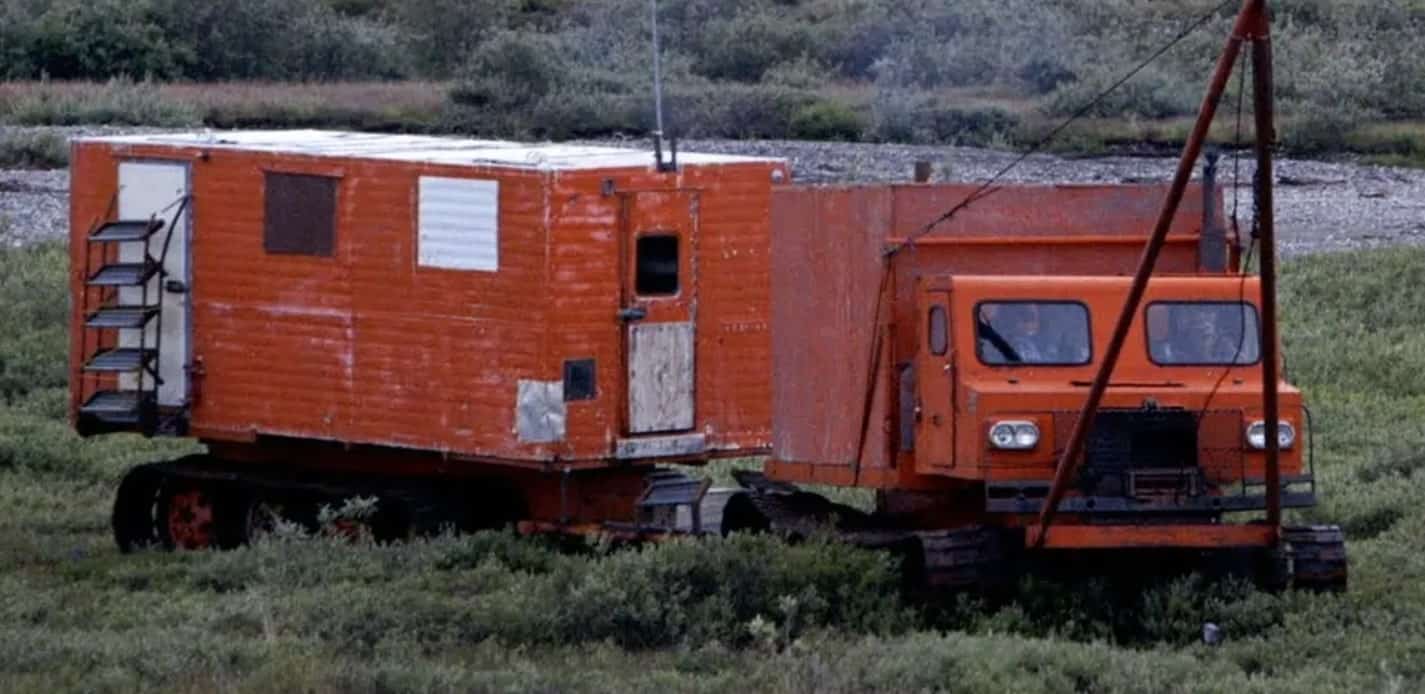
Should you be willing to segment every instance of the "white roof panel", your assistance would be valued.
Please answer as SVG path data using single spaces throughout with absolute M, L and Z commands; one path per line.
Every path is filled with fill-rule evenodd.
M 82 141 L 135 145 L 160 145 L 284 153 L 312 156 L 349 157 L 454 165 L 493 166 L 547 170 L 653 167 L 653 150 L 548 143 L 536 144 L 446 137 L 312 130 L 248 130 L 142 134 L 77 138 Z M 721 154 L 678 152 L 679 163 L 698 165 L 761 162 L 784 162 L 784 159 Z

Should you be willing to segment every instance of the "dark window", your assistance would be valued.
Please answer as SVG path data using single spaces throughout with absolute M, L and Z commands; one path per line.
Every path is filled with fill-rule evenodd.
M 564 401 L 590 400 L 595 398 L 597 394 L 595 374 L 595 359 L 581 359 L 579 360 L 565 360 L 563 368 Z
M 946 311 L 944 307 L 937 305 L 930 308 L 928 319 L 928 339 L 930 352 L 937 356 L 944 356 L 948 349 L 948 321 Z
M 899 450 L 903 452 L 909 452 L 914 450 L 916 405 L 916 373 L 913 363 L 900 365 L 899 376 Z
M 990 365 L 1082 365 L 1091 362 L 1091 342 L 1088 310 L 1083 304 L 1071 302 L 1029 301 L 981 302 L 975 309 L 976 317 L 977 352 L 981 361 Z
M 337 179 L 331 177 L 267 172 L 265 179 L 264 249 L 269 253 L 333 256 L 335 229 L 335 211 Z
M 1234 302 L 1155 302 L 1146 308 L 1146 326 L 1150 358 L 1158 365 L 1247 365 L 1257 363 L 1260 355 L 1260 340 L 1258 316 L 1253 304 Z
M 636 244 L 636 267 L 635 290 L 638 295 L 673 295 L 679 292 L 679 260 L 678 237 L 674 235 L 650 235 L 638 237 Z

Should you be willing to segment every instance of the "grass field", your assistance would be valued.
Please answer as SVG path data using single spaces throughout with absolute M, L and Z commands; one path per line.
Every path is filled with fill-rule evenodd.
M 1191 577 L 1142 589 L 1093 579 L 1071 584 L 1030 581 L 1007 604 L 912 605 L 898 595 L 895 567 L 882 556 L 822 542 L 791 546 L 763 537 L 678 542 L 625 552 L 592 545 L 564 550 L 499 533 L 441 538 L 396 546 L 365 546 L 287 535 L 233 552 L 118 555 L 109 536 L 107 514 L 114 483 L 129 465 L 188 450 L 181 445 L 121 436 L 79 441 L 64 424 L 65 250 L 50 244 L 0 252 L 0 689 L 9 692 L 168 690 L 181 692 L 650 691 L 1277 692 L 1405 692 L 1425 689 L 1425 430 L 1425 250 L 1395 249 L 1303 258 L 1286 266 L 1283 296 L 1288 373 L 1313 403 L 1323 504 L 1299 520 L 1340 522 L 1351 537 L 1352 583 L 1347 595 L 1263 594 L 1237 584 L 1206 584 Z M 1227 641 L 1215 648 L 1196 643 L 1206 619 L 1222 625 Z

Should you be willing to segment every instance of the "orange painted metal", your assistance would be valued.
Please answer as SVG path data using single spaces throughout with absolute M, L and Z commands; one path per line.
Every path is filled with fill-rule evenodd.
M 1150 548 L 1211 549 L 1237 547 L 1263 547 L 1275 545 L 1279 527 L 1268 525 L 1083 525 L 1060 524 L 1044 529 L 1037 524 L 1026 528 L 1025 546 L 1047 549 L 1105 549 Z
M 954 466 L 957 417 L 955 407 L 958 374 L 955 367 L 952 333 L 952 313 L 951 292 L 927 289 L 921 292 L 918 313 L 923 324 L 920 332 L 926 336 L 908 377 L 913 379 L 916 387 L 912 411 L 916 433 L 914 443 L 917 465 L 932 468 L 950 468 Z M 944 333 L 942 345 L 939 335 L 942 323 Z M 937 334 L 931 337 L 932 326 Z
M 375 467 L 480 468 L 487 463 L 600 467 L 610 460 L 621 437 L 626 383 L 622 367 L 621 264 L 629 230 L 660 219 L 624 219 L 623 199 L 649 194 L 693 205 L 696 240 L 685 260 L 696 277 L 696 303 L 682 303 L 683 314 L 696 320 L 695 431 L 705 435 L 707 449 L 693 459 L 764 452 L 770 447 L 769 225 L 772 179 L 785 177 L 785 164 L 773 160 L 683 166 L 667 173 L 648 167 L 563 170 L 305 155 L 196 145 L 79 141 L 72 150 L 71 291 L 83 292 L 84 234 L 109 213 L 122 160 L 172 160 L 190 163 L 192 175 L 191 311 L 193 372 L 191 431 L 206 441 L 263 446 L 275 438 L 383 448 L 386 453 L 369 461 Z M 417 181 L 421 175 L 495 180 L 500 184 L 498 272 L 472 272 L 423 267 L 416 260 Z M 263 247 L 263 191 L 265 171 L 338 176 L 335 251 L 331 257 L 267 254 Z M 515 428 L 517 381 L 559 381 L 565 359 L 596 359 L 596 397 L 567 403 L 566 437 L 555 443 L 522 443 Z M 86 395 L 80 363 L 87 352 L 78 301 L 71 315 L 71 413 Z M 441 456 L 441 466 L 426 465 L 426 452 Z
M 1053 476 L 1055 462 L 1079 417 L 1079 407 L 1096 371 L 1096 366 L 1006 367 L 983 364 L 976 356 L 976 337 L 969 321 L 980 300 L 1073 299 L 1089 309 L 1091 342 L 1096 353 L 1112 337 L 1114 316 L 1131 281 L 1127 277 L 1015 276 L 967 276 L 937 278 L 922 282 L 921 311 L 910 329 L 916 336 L 911 354 L 896 359 L 916 364 L 914 410 L 882 409 L 875 426 L 893 446 L 902 431 L 914 431 L 915 444 L 912 451 L 886 451 L 891 464 L 866 467 L 857 479 L 847 459 L 794 460 L 779 447 L 767 471 L 775 478 L 799 482 L 908 489 L 946 489 L 959 482 L 1046 480 Z M 1262 417 L 1260 369 L 1254 364 L 1212 367 L 1158 365 L 1150 360 L 1143 309 L 1130 325 L 1128 342 L 1102 403 L 1106 408 L 1139 409 L 1150 400 L 1155 406 L 1204 413 L 1198 433 L 1199 461 L 1208 482 L 1229 487 L 1266 475 L 1263 452 L 1243 449 L 1245 426 Z M 1145 305 L 1162 300 L 1259 301 L 1259 282 L 1251 276 L 1172 276 L 1153 279 L 1145 292 Z M 1001 418 L 1036 422 L 1043 438 L 1033 451 L 997 451 L 987 447 L 988 424 Z M 924 306 L 943 301 L 949 312 L 951 360 L 933 355 L 926 347 Z M 1284 383 L 1279 385 L 1285 420 L 1301 432 L 1305 421 L 1300 391 Z M 1303 446 L 1282 451 L 1282 470 L 1290 475 L 1304 472 Z M 799 419 L 778 420 L 778 443 L 798 436 Z M 820 384 L 838 377 L 855 386 L 855 374 L 822 373 Z M 840 431 L 843 450 L 854 450 L 854 431 Z M 884 386 L 881 400 L 895 397 L 898 383 Z M 808 428 L 806 432 L 825 437 L 837 433 Z M 953 456 L 940 453 L 940 445 L 954 445 Z M 906 428 L 901 416 L 915 416 L 914 427 Z M 948 411 L 938 400 L 955 405 Z
M 1208 133 L 1218 106 L 1234 67 L 1248 28 L 1262 22 L 1264 9 L 1261 0 L 1244 0 L 1243 6 L 1216 65 L 1194 126 L 1184 146 L 1171 186 L 1163 202 L 1151 235 L 1145 244 L 1131 285 L 1123 302 L 1115 329 L 1083 405 L 1081 415 L 1072 432 L 1057 464 L 1053 482 L 1039 520 L 1043 529 L 1049 528 L 1075 468 L 1104 393 L 1118 361 L 1119 355 L 1149 279 L 1159 269 L 1157 263 Z M 1274 325 L 1269 335 L 1276 337 Z M 1268 404 L 1274 415 L 1275 404 Z M 1268 387 L 1275 387 L 1274 379 Z
M 773 440 L 776 469 L 806 471 L 783 479 L 808 482 L 839 478 L 856 458 L 866 383 L 876 380 L 869 432 L 860 459 L 860 485 L 921 488 L 912 455 L 897 451 L 901 370 L 918 358 L 923 332 L 916 286 L 921 279 L 964 275 L 987 276 L 1113 277 L 1130 273 L 1166 188 L 1154 185 L 1088 186 L 1009 185 L 967 209 L 896 256 L 891 282 L 894 299 L 885 317 L 890 348 L 881 354 L 878 379 L 867 378 L 867 360 L 875 329 L 872 318 L 881 277 L 883 248 L 915 231 L 976 188 L 968 184 L 902 186 L 788 186 L 775 189 L 772 207 L 772 409 L 776 423 Z M 1176 217 L 1160 265 L 1167 272 L 1196 274 L 1203 213 L 1201 189 L 1191 185 Z M 1041 284 L 1036 291 L 1058 297 L 1066 288 Z M 1213 215 L 1223 217 L 1219 195 Z
M 164 491 L 167 497 L 164 516 L 161 520 L 165 525 L 165 533 L 176 548 L 192 550 L 216 547 L 216 523 L 213 494 L 202 486 L 188 485 L 182 487 Z

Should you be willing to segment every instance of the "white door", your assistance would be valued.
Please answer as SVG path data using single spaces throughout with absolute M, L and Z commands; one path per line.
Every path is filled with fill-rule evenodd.
M 629 429 L 632 434 L 688 430 L 694 427 L 694 331 L 692 322 L 632 324 L 629 334 Z
M 162 256 L 164 271 L 153 278 L 147 288 L 149 304 L 162 300 L 160 319 L 149 323 L 144 342 L 149 349 L 159 345 L 158 372 L 160 380 L 157 401 L 160 407 L 180 407 L 186 405 L 189 391 L 188 368 L 190 347 L 189 272 L 189 206 L 180 204 L 189 191 L 189 169 L 187 164 L 164 162 L 122 162 L 119 166 L 119 186 L 117 218 L 121 220 L 145 220 L 155 215 L 166 225 L 147 242 L 148 253 L 156 260 Z M 141 262 L 145 252 L 145 241 L 120 243 L 119 255 L 121 262 Z M 140 287 L 123 287 L 118 294 L 123 305 L 143 304 L 145 289 Z M 119 345 L 138 348 L 141 338 L 138 329 L 120 330 Z M 120 381 L 120 388 L 131 389 L 137 386 L 134 376 L 126 375 Z

